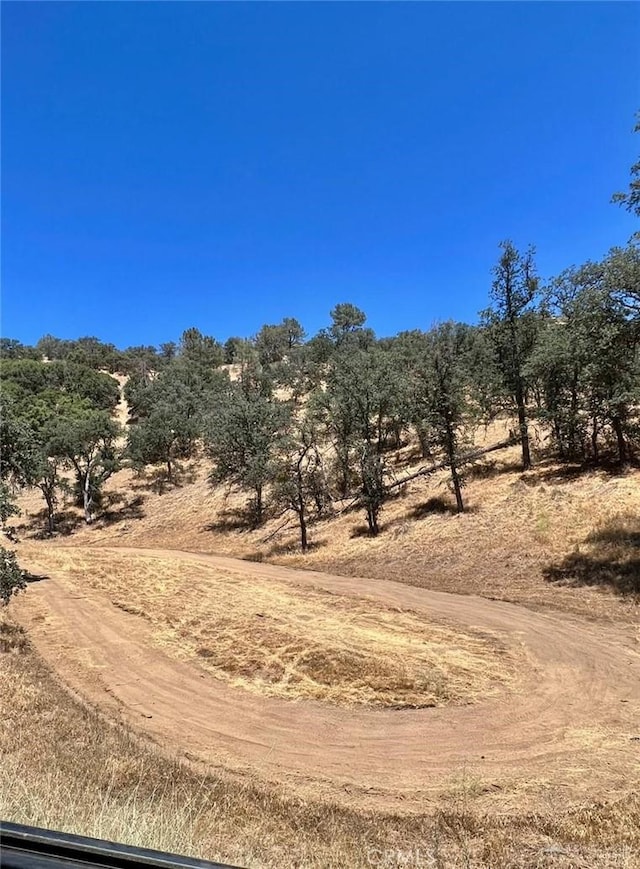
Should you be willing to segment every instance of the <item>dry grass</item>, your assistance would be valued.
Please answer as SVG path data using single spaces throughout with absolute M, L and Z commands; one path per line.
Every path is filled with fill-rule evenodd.
M 281 581 L 269 581 L 170 558 L 100 552 L 88 549 L 30 546 L 22 549 L 23 555 L 37 558 L 39 568 L 70 578 L 76 587 L 90 586 L 127 611 L 142 615 L 152 624 L 154 641 L 175 657 L 199 661 L 200 665 L 237 687 L 289 699 L 315 699 L 341 705 L 368 705 L 392 707 L 418 707 L 470 702 L 505 687 L 515 679 L 515 651 L 506 651 L 497 638 L 468 629 L 456 629 L 411 611 L 388 607 L 370 599 L 345 596 Z
M 113 545 L 173 548 L 253 558 L 338 573 L 388 579 L 458 593 L 472 593 L 538 607 L 563 610 L 598 619 L 635 620 L 639 598 L 610 583 L 550 582 L 548 570 L 583 545 L 600 522 L 616 523 L 618 514 L 640 515 L 640 470 L 632 469 L 616 473 L 563 467 L 545 457 L 540 444 L 534 469 L 524 475 L 519 471 L 517 446 L 488 457 L 473 469 L 464 492 L 469 511 L 459 517 L 452 513 L 446 472 L 412 482 L 406 491 L 386 504 L 381 516 L 382 534 L 375 540 L 363 535 L 365 517 L 357 510 L 311 525 L 312 552 L 300 554 L 294 520 L 282 529 L 283 519 L 274 519 L 255 532 L 248 531 L 239 514 L 246 500 L 221 488 L 212 491 L 206 480 L 206 467 L 197 462 L 186 468 L 182 485 L 155 492 L 149 479 L 135 477 L 125 470 L 110 480 L 106 489 L 121 499 L 107 519 L 87 529 L 80 522 L 67 542 L 73 545 Z M 23 498 L 26 524 L 19 533 L 28 535 L 33 522 L 29 515 L 41 509 L 40 500 L 32 493 Z M 492 444 L 505 436 L 504 424 L 494 424 L 478 441 Z M 405 449 L 397 473 L 401 474 L 418 466 Z
M 164 759 L 154 749 L 134 739 L 125 729 L 111 726 L 89 710 L 71 700 L 32 651 L 19 630 L 3 619 L 1 629 L 5 653 L 0 656 L 0 671 L 3 727 L 0 731 L 0 816 L 6 819 L 244 865 L 265 866 L 294 865 L 324 866 L 361 865 L 353 838 L 359 820 L 320 806 L 312 810 L 300 804 L 283 802 L 277 794 L 268 794 L 247 785 L 196 775 L 185 766 Z M 374 829 L 369 830 L 374 842 L 380 841 Z
M 0 692 L 3 726 L 0 730 L 0 816 L 6 819 L 253 867 L 395 867 L 493 867 L 562 867 L 566 869 L 631 869 L 640 865 L 640 801 L 636 795 L 616 803 L 589 806 L 570 811 L 551 803 L 546 814 L 494 817 L 480 815 L 473 811 L 474 782 L 462 780 L 441 810 L 419 817 L 361 814 L 334 807 L 288 800 L 277 793 L 217 777 L 196 775 L 188 766 L 165 759 L 151 746 L 136 740 L 123 728 L 113 726 L 70 698 L 31 649 L 22 632 L 0 615 Z
M 632 587 L 610 582 L 601 574 L 602 582 L 554 584 L 549 582 L 549 569 L 584 544 L 603 521 L 613 528 L 626 525 L 625 514 L 640 515 L 640 473 L 634 469 L 614 477 L 602 470 L 567 478 L 556 464 L 547 463 L 526 474 L 519 473 L 506 458 L 495 466 L 494 476 L 469 480 L 465 494 L 470 511 L 460 516 L 424 507 L 438 495 L 450 501 L 444 479 L 419 484 L 383 512 L 383 533 L 378 539 L 354 538 L 345 520 L 339 527 L 317 528 L 320 535 L 331 542 L 305 559 L 291 550 L 277 557 L 291 566 L 307 564 L 312 568 L 340 573 L 392 579 L 428 588 L 512 601 L 536 608 L 550 608 L 572 612 L 591 618 L 614 620 L 636 620 L 639 599 Z M 360 517 L 349 518 L 351 526 L 362 523 Z
M 640 596 L 640 515 L 629 512 L 622 513 L 602 519 L 587 537 L 582 545 L 578 545 L 558 563 L 550 565 L 545 572 L 549 580 L 573 587 L 580 586 L 603 586 L 616 590 L 619 594 Z

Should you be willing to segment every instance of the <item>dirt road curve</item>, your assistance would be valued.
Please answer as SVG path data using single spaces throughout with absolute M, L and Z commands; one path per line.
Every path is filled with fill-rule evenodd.
M 425 809 L 463 783 L 479 802 L 504 808 L 615 796 L 634 786 L 640 769 L 640 655 L 635 628 L 598 626 L 558 614 L 540 614 L 512 604 L 430 591 L 388 581 L 340 577 L 195 553 L 118 548 L 118 554 L 178 557 L 268 579 L 273 577 L 351 595 L 364 596 L 494 632 L 522 648 L 530 665 L 519 690 L 473 706 L 412 710 L 348 710 L 312 702 L 287 702 L 232 688 L 192 664 L 174 661 L 151 644 L 147 622 L 112 605 L 108 599 L 55 575 L 31 587 L 16 609 L 36 645 L 69 687 L 113 716 L 119 716 L 169 751 L 207 765 L 283 786 L 305 796 L 321 797 L 366 807 L 410 811 Z

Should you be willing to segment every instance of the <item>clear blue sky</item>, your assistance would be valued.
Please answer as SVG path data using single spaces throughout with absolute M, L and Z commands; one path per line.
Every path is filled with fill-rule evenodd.
M 328 311 L 337 301 L 352 301 L 368 312 L 370 325 L 383 335 L 449 318 L 472 321 L 485 304 L 499 239 L 535 244 L 543 277 L 625 242 L 636 227 L 631 217 L 608 201 L 614 191 L 626 187 L 640 141 L 631 131 L 640 101 L 640 5 L 636 3 L 288 3 L 2 2 L 3 334 L 31 343 L 46 331 L 65 337 L 93 334 L 122 346 L 175 339 L 191 324 L 222 339 L 232 334 L 248 335 L 288 314 L 299 318 L 311 334 L 328 322 Z

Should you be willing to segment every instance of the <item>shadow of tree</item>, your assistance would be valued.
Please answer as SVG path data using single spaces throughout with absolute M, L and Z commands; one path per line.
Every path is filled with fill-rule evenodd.
M 220 513 L 217 519 L 204 526 L 203 530 L 211 532 L 220 532 L 237 531 L 242 530 L 247 531 L 251 530 L 250 525 L 250 517 L 248 511 L 244 509 L 229 509 Z
M 373 536 L 367 524 L 362 524 L 354 527 L 349 535 L 351 539 L 366 538 L 372 538 Z M 380 534 L 382 534 L 384 530 L 388 526 L 380 525 Z
M 72 534 L 77 528 L 82 526 L 85 521 L 83 516 L 79 510 L 69 509 L 61 509 L 56 512 L 54 527 L 54 535 L 59 534 L 65 536 Z M 46 539 L 51 537 L 46 524 L 46 510 L 42 510 L 34 516 L 38 521 L 39 526 L 33 535 L 36 539 Z
M 588 535 L 584 542 L 578 550 L 569 554 L 560 563 L 551 565 L 544 569 L 543 574 L 547 581 L 572 586 L 603 586 L 611 588 L 621 595 L 640 595 L 640 517 L 633 514 L 620 514 L 608 520 Z
M 442 515 L 459 516 L 455 502 L 445 496 L 432 496 L 426 501 L 413 507 L 408 513 L 385 520 L 383 512 L 380 526 L 380 536 L 391 531 L 394 537 L 411 529 L 410 520 L 421 520 L 433 515 Z M 350 534 L 350 539 L 367 538 L 372 537 L 368 525 L 364 523 L 353 528 Z M 477 505 L 465 505 L 464 514 L 470 514 L 478 512 Z
M 410 517 L 418 520 L 434 514 L 454 514 L 457 512 L 455 504 L 450 501 L 446 498 L 442 496 L 433 496 L 423 503 L 416 505 L 410 512 Z
M 48 580 L 50 576 L 43 574 L 36 574 L 26 571 L 23 574 L 25 581 L 30 584 Z
M 273 555 L 302 554 L 301 542 L 297 538 L 296 540 L 275 544 L 269 549 L 269 556 Z M 312 552 L 320 549 L 326 546 L 328 542 L 326 539 L 310 540 L 308 546 L 308 552 Z
M 172 479 L 168 480 L 168 472 L 166 466 L 138 469 L 134 469 L 134 476 L 129 485 L 132 490 L 152 492 L 161 495 L 168 491 L 172 491 L 194 483 L 197 478 L 197 466 L 193 464 L 185 464 L 174 460 L 172 468 Z
M 195 474 L 191 472 L 180 473 L 178 470 L 174 470 L 172 480 L 168 479 L 166 470 L 162 469 L 155 469 L 154 471 L 139 475 L 129 483 L 131 490 L 147 492 L 152 492 L 159 495 L 182 488 L 183 486 L 194 482 L 196 478 Z
M 28 650 L 29 644 L 26 633 L 23 628 L 16 624 L 4 621 L 0 623 L 0 653 L 16 652 L 23 653 Z
M 99 521 L 103 524 L 112 524 L 119 521 L 127 520 L 140 519 L 144 518 L 145 513 L 142 507 L 144 503 L 144 496 L 138 495 L 128 500 L 125 496 L 119 493 L 109 493 L 103 505 L 102 511 L 99 516 Z
M 145 498 L 140 494 L 128 499 L 124 493 L 112 492 L 103 495 L 98 504 L 95 519 L 95 525 L 110 525 L 120 521 L 144 518 L 145 513 L 142 508 Z M 57 510 L 55 516 L 53 536 L 68 536 L 72 534 L 79 528 L 85 525 L 85 519 L 81 509 L 68 506 Z M 34 530 L 32 523 L 19 525 L 16 530 L 24 533 L 29 537 L 36 539 L 48 539 L 52 536 L 48 529 L 46 508 L 31 515 L 38 525 Z
M 445 515 L 457 516 L 461 515 L 458 511 L 453 496 L 449 497 L 441 495 L 431 497 L 426 501 L 415 506 L 408 514 L 409 518 L 417 520 L 423 519 L 433 515 Z M 469 504 L 465 502 L 463 514 L 472 514 L 477 513 L 479 508 L 474 504 Z
M 559 465 L 557 457 L 544 463 L 547 467 L 541 467 L 542 463 L 534 468 L 534 473 L 537 469 L 537 478 L 539 482 L 568 482 L 593 473 L 599 471 L 611 477 L 617 477 L 624 476 L 633 465 L 629 464 L 621 464 L 617 459 L 603 460 L 596 464 L 590 461 L 582 462 L 567 462 Z
M 260 563 L 264 562 L 265 558 L 265 553 L 260 550 L 245 554 L 241 559 L 246 561 Z
M 465 470 L 465 475 L 468 480 L 476 480 L 491 479 L 504 474 L 515 473 L 521 471 L 522 465 L 520 461 L 502 462 L 495 460 L 486 460 L 471 464 Z

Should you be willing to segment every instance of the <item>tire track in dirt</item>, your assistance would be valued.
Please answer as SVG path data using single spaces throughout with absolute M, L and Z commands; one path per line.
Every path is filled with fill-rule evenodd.
M 169 550 L 113 548 L 113 552 L 131 554 L 134 574 L 136 555 L 177 558 L 196 564 L 205 563 L 268 581 L 272 578 L 411 609 L 469 627 L 496 632 L 523 651 L 530 665 L 517 693 L 506 693 L 472 706 L 395 710 L 334 707 L 312 701 L 293 702 L 236 689 L 191 663 L 177 662 L 152 645 L 148 622 L 113 605 L 105 597 L 56 574 L 33 585 L 16 610 L 39 651 L 71 689 L 112 716 L 119 717 L 172 753 L 307 796 L 370 808 L 400 811 L 423 811 L 464 783 L 479 802 L 506 810 L 560 800 L 581 802 L 592 797 L 618 796 L 636 784 L 640 767 L 640 683 L 640 656 L 632 628 L 595 625 L 561 614 L 537 613 L 515 604 L 436 592 L 389 581 L 341 577 L 218 556 Z

